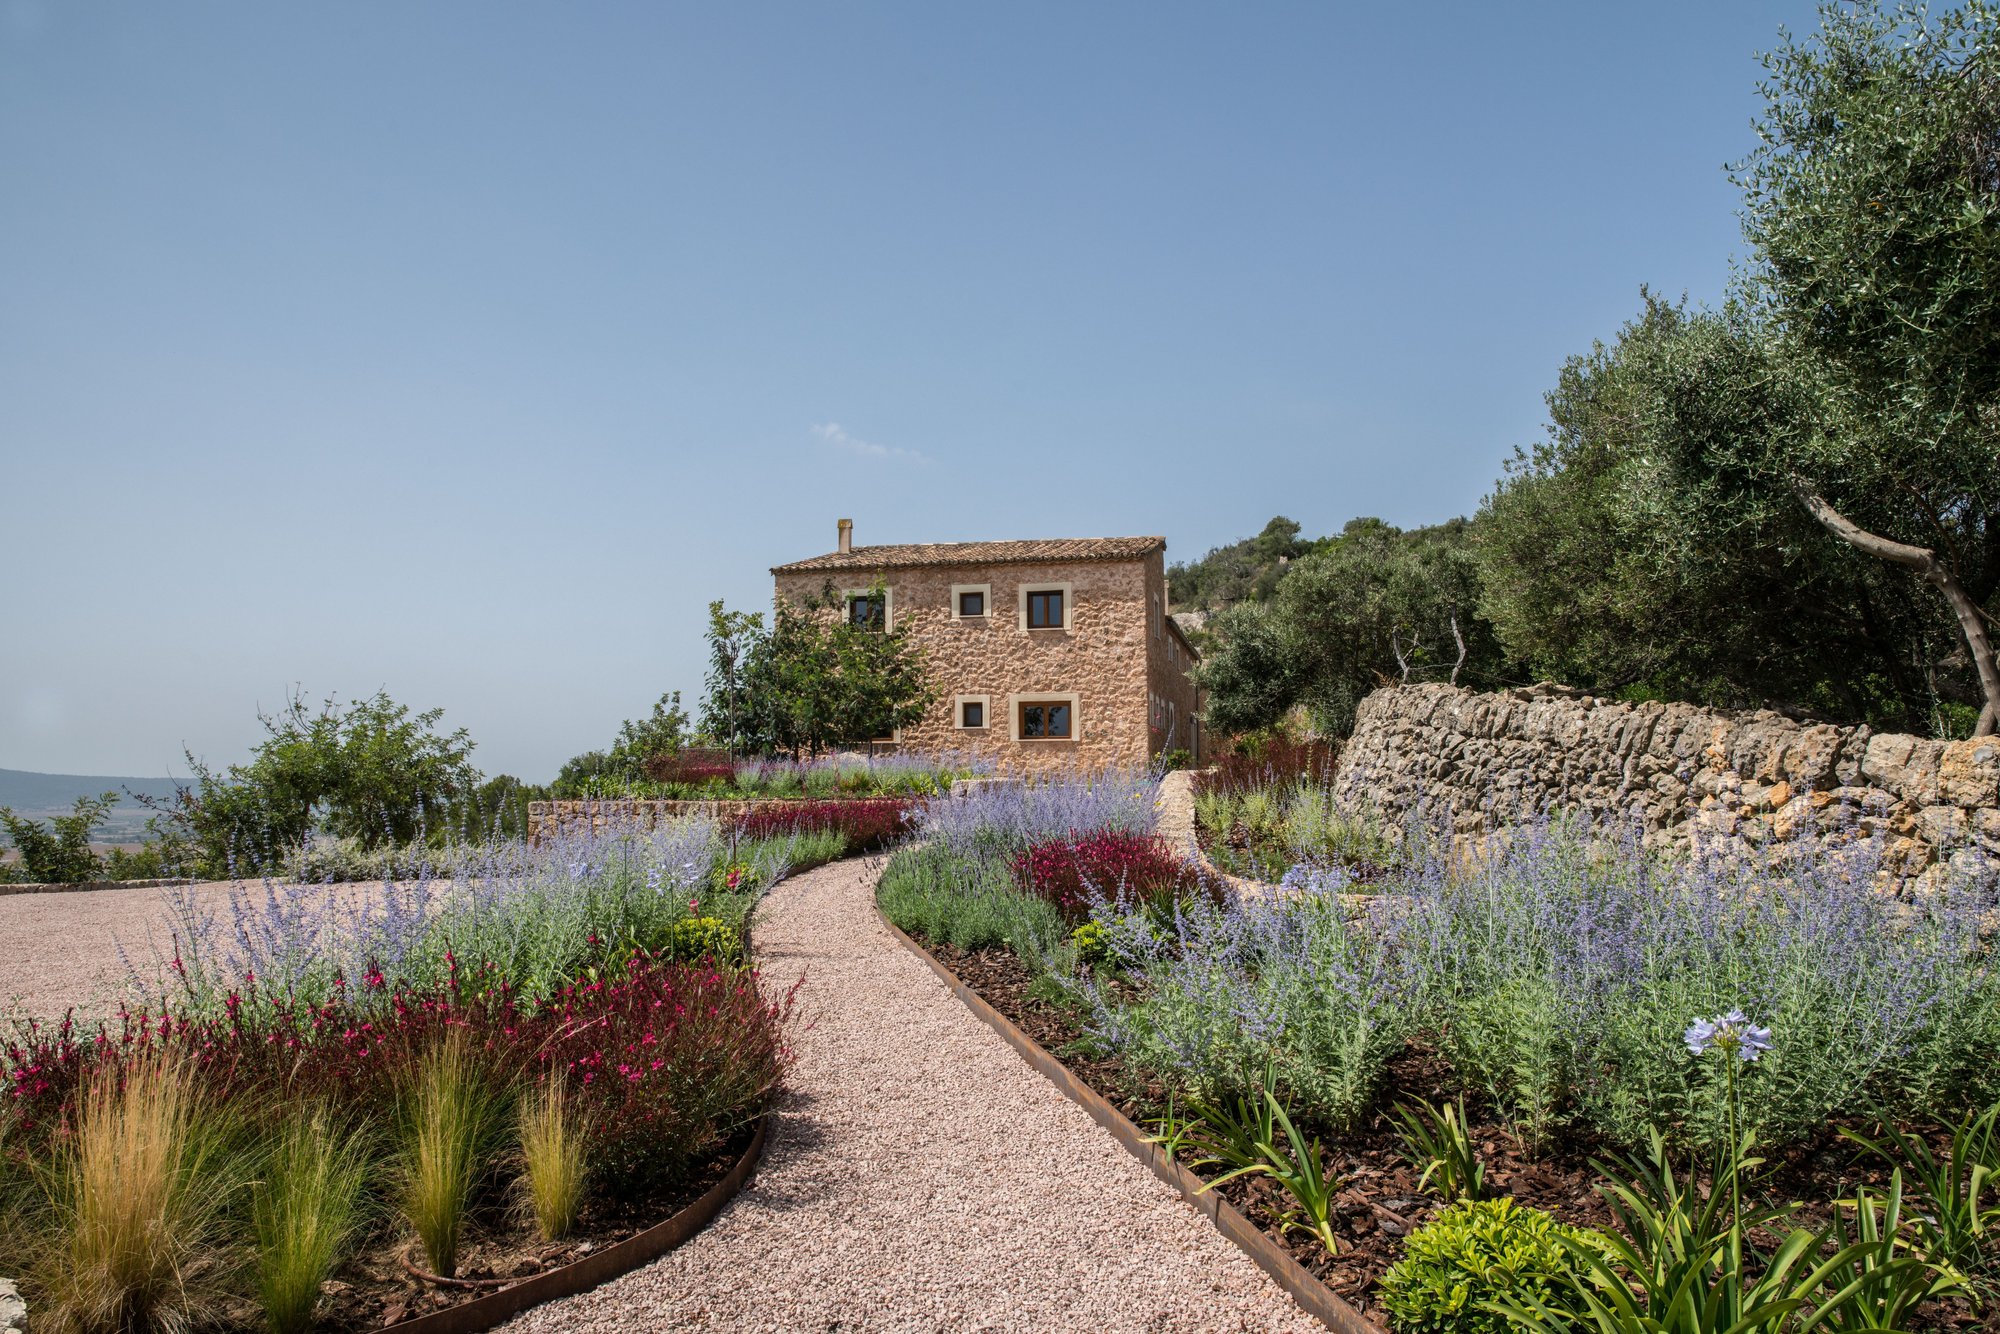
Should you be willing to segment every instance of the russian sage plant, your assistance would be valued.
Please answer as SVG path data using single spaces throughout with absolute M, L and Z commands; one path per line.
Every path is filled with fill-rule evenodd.
M 1692 1017 L 1745 1006 L 1785 1033 L 1785 1044 L 1744 1074 L 1739 1091 L 1745 1127 L 1778 1146 L 1811 1136 L 1832 1116 L 1863 1111 L 1870 1096 L 1881 1096 L 1899 1114 L 1920 1114 L 1978 1084 L 2000 1037 L 2000 998 L 1991 943 L 1979 931 L 1991 903 L 1969 888 L 1940 890 L 1915 903 L 1900 902 L 1876 889 L 1877 848 L 1802 841 L 1783 870 L 1709 857 L 1669 858 L 1580 826 L 1546 825 L 1517 831 L 1503 846 L 1471 866 L 1432 862 L 1399 878 L 1402 897 L 1382 902 L 1426 1026 L 1436 1030 L 1455 1063 L 1532 1140 L 1573 1121 L 1626 1146 L 1641 1146 L 1654 1125 L 1711 1145 L 1726 1138 L 1716 1067 L 1702 1064 L 1678 1042 Z
M 1269 1070 L 1293 1106 L 1320 1123 L 1341 1129 L 1356 1124 L 1367 1109 L 1387 1062 L 1408 1035 L 1408 995 L 1396 968 L 1391 939 L 1350 914 L 1336 897 L 1282 901 L 1183 901 L 1164 924 L 1142 910 L 1115 916 L 1106 925 L 1107 948 L 1127 971 L 1139 999 L 1127 1001 L 1091 982 L 1082 988 L 1092 1007 L 1090 1032 L 1123 1058 L 1202 1101 L 1212 1102 L 1260 1089 Z

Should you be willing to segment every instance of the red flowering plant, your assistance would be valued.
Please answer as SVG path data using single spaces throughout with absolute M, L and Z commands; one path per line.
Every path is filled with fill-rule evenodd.
M 714 967 L 711 962 L 683 965 L 636 958 L 623 978 L 575 985 L 544 1002 L 530 1018 L 538 1079 L 560 1076 L 580 1100 L 593 1131 L 592 1157 L 597 1178 L 612 1193 L 631 1194 L 673 1177 L 756 1112 L 776 1086 L 793 1058 L 786 1036 L 798 983 L 775 1001 L 764 997 L 754 971 Z
M 1318 787 L 1331 786 L 1340 753 L 1337 743 L 1316 740 L 1298 741 L 1278 735 L 1239 743 L 1240 749 L 1217 757 L 1208 771 L 1194 776 L 1194 791 L 1201 795 L 1239 795 L 1256 790 L 1289 785 L 1302 780 Z
M 1216 895 L 1220 888 L 1160 838 L 1112 829 L 1042 840 L 1015 856 L 1009 865 L 1015 884 L 1023 891 L 1052 903 L 1071 924 L 1089 918 L 1095 899 L 1162 907 L 1194 894 Z
M 797 833 L 832 830 L 844 835 L 847 853 L 872 852 L 888 845 L 906 834 L 910 819 L 921 803 L 899 798 L 847 800 L 804 800 L 760 804 L 738 818 L 735 827 L 737 837 L 744 840 L 784 837 Z
M 497 1090 L 561 1076 L 582 1103 L 594 1132 L 588 1159 L 606 1190 L 627 1195 L 671 1179 L 757 1112 L 792 1062 L 787 1035 L 796 989 L 767 1000 L 754 970 L 663 962 L 637 953 L 605 976 L 575 983 L 538 1003 L 525 1003 L 500 980 L 474 975 L 422 992 L 361 988 L 309 1006 L 259 992 L 253 982 L 228 995 L 221 1012 L 127 1009 L 114 1022 L 86 1030 L 71 1014 L 55 1026 L 30 1026 L 0 1047 L 11 1151 L 28 1152 L 63 1135 L 77 1094 L 94 1072 L 118 1073 L 161 1053 L 190 1066 L 203 1093 L 259 1122 L 308 1100 L 388 1110 L 418 1059 L 455 1029 L 464 1032 L 483 1072 Z

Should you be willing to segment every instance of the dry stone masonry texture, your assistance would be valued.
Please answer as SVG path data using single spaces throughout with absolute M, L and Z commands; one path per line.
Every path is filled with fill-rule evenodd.
M 1448 819 L 1461 844 L 1554 810 L 1639 821 L 1651 847 L 1781 845 L 1812 828 L 1882 839 L 1888 874 L 1908 889 L 1927 889 L 1954 875 L 2000 876 L 2000 738 L 1947 742 L 1797 720 L 1771 712 L 1729 712 L 1676 703 L 1624 703 L 1550 685 L 1483 694 L 1439 684 L 1380 689 L 1363 700 L 1336 779 L 1341 795 L 1398 822 L 1417 810 Z

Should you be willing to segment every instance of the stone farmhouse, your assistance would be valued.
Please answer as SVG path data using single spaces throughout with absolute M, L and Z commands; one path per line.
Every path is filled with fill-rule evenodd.
M 772 568 L 778 597 L 801 603 L 831 588 L 851 620 L 905 630 L 924 650 L 940 696 L 917 726 L 903 729 L 893 741 L 904 750 L 977 752 L 1008 772 L 1142 766 L 1164 751 L 1179 749 L 1198 759 L 1204 749 L 1199 694 L 1190 674 L 1199 657 L 1167 611 L 1163 537 L 1137 537 L 854 546 L 852 520 L 841 519 L 836 551 Z

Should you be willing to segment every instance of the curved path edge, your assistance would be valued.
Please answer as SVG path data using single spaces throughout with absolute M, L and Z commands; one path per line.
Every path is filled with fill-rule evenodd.
M 752 1139 L 727 1174 L 692 1203 L 661 1222 L 603 1250 L 496 1291 L 385 1327 L 401 1334 L 481 1334 L 542 1303 L 580 1294 L 660 1258 L 698 1235 L 750 1181 L 764 1152 L 772 1118 L 768 1109 L 759 1115 Z
M 1203 1190 L 1203 1182 L 1155 1143 L 1117 1109 L 962 981 L 876 908 L 888 933 L 930 967 L 971 1012 L 1016 1050 L 1022 1059 L 1089 1115 L 1139 1161 L 1212 1222 L 1223 1236 L 1238 1247 L 1303 1309 L 1338 1334 L 1384 1334 L 1383 1329 L 1360 1314 L 1301 1265 L 1217 1193 Z

